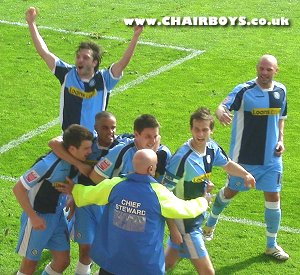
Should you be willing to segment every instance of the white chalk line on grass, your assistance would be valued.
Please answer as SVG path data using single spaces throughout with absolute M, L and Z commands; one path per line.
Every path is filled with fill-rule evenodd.
M 112 95 L 122 92 L 128 89 L 129 88 L 139 84 L 147 80 L 148 79 L 158 75 L 166 71 L 171 69 L 176 66 L 181 64 L 186 61 L 191 59 L 203 53 L 204 51 L 197 50 L 199 51 L 194 51 L 188 55 L 182 58 L 175 60 L 172 62 L 146 74 L 141 76 L 134 80 L 122 86 L 117 88 L 112 91 Z
M 172 69 L 174 67 L 203 53 L 203 51 L 195 51 L 185 57 L 176 60 L 168 64 L 146 74 L 126 84 L 116 88 L 112 91 L 111 96 L 124 91 L 141 83 L 168 70 Z M 17 146 L 23 143 L 37 135 L 46 131 L 51 127 L 59 123 L 59 118 L 57 118 L 41 126 L 36 129 L 31 131 L 8 143 L 0 147 L 0 155 Z
M 40 134 L 46 131 L 51 127 L 55 125 L 59 122 L 59 118 L 57 118 L 53 120 L 43 125 L 42 125 L 35 129 L 25 134 L 14 140 L 13 140 L 6 144 L 1 147 L 0 148 L 0 155 L 13 148 L 21 144 L 35 136 Z
M 265 223 L 260 222 L 246 219 L 241 218 L 229 217 L 222 215 L 221 215 L 219 219 L 225 221 L 232 222 L 236 223 L 243 224 L 250 226 L 262 227 L 266 227 Z M 300 234 L 300 229 L 292 228 L 285 226 L 280 226 L 280 231 L 282 231 L 290 233 Z
M 75 31 L 71 31 L 59 28 L 55 28 L 47 26 L 38 26 L 38 29 L 44 29 L 54 31 L 56 32 L 69 34 L 76 35 L 87 36 L 94 37 L 98 37 L 103 39 L 114 40 L 124 42 L 128 41 L 128 39 L 126 39 L 118 37 L 102 35 L 98 34 L 100 33 L 93 32 L 91 33 L 87 32 Z M 153 43 L 155 42 L 138 41 L 138 44 L 151 46 L 154 47 L 167 48 L 182 51 L 192 52 L 197 50 L 189 48 L 182 47 L 169 45 L 165 44 Z M 28 25 L 24 23 L 18 22 L 13 22 L 4 20 L 0 20 L 0 23 L 4 24 L 21 26 L 22 27 L 28 27 Z
M 116 88 L 112 92 L 112 96 L 117 93 L 122 92 L 143 82 L 150 78 L 154 77 L 166 71 L 171 69 L 176 66 L 201 54 L 205 52 L 201 50 L 196 50 L 188 49 L 180 47 L 176 47 L 165 45 L 158 44 L 150 42 L 141 42 L 150 46 L 162 47 L 185 51 L 190 52 L 191 50 L 191 53 L 184 57 L 173 61 L 170 63 L 165 65 L 138 78 L 126 84 Z M 31 138 L 45 131 L 59 122 L 58 117 L 52 121 L 46 124 L 41 126 L 34 130 L 28 133 L 23 135 L 17 139 L 13 140 L 7 144 L 0 147 L 0 155 L 5 152 L 21 144 Z M 92 35 L 91 33 L 81 32 L 74 32 L 61 29 L 57 29 L 50 27 L 43 26 L 39 26 L 39 28 L 50 29 L 48 30 L 54 31 L 73 34 L 88 35 Z M 1 23 L 20 26 L 24 27 L 28 25 L 23 23 L 17 22 L 11 22 L 3 20 L 0 20 L 0 24 Z M 118 40 L 122 40 L 124 39 L 109 36 L 103 38 Z

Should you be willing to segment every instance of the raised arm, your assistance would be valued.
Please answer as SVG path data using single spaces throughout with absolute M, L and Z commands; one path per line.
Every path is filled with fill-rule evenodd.
M 36 50 L 41 57 L 45 62 L 51 71 L 53 70 L 55 66 L 55 62 L 56 58 L 54 54 L 49 51 L 48 48 L 40 34 L 37 28 L 35 21 L 37 14 L 37 9 L 33 7 L 28 8 L 28 9 L 25 14 L 25 18 L 27 22 L 32 40 Z
M 122 74 L 122 72 L 128 64 L 133 54 L 140 35 L 143 29 L 143 27 L 141 26 L 135 26 L 133 36 L 129 44 L 122 57 L 118 62 L 114 63 L 111 69 L 112 73 L 114 77 L 119 78 Z

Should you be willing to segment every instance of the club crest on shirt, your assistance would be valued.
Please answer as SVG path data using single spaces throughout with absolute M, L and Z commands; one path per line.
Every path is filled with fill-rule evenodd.
M 25 178 L 28 183 L 30 183 L 34 181 L 40 177 L 36 171 L 34 170 L 31 171 L 27 174 Z
M 207 155 L 206 158 L 208 164 L 212 163 L 211 162 L 211 156 L 209 155 Z
M 97 164 L 97 166 L 100 170 L 104 171 L 108 169 L 112 164 L 109 160 L 105 158 L 106 159 L 104 159 Z
M 273 94 L 274 98 L 278 100 L 280 97 L 280 96 L 279 92 L 274 92 Z
M 92 79 L 89 81 L 89 86 L 92 87 L 94 87 L 96 82 L 94 81 L 96 80 Z

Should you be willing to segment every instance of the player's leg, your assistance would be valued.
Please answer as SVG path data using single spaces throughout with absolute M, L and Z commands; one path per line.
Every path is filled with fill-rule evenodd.
M 60 274 L 69 266 L 70 262 L 70 246 L 69 233 L 66 221 L 62 210 L 61 213 L 55 213 L 55 219 L 56 223 L 49 240 L 46 247 L 50 250 L 52 256 L 52 260 L 45 268 L 42 275 L 56 275 Z
M 65 269 L 69 266 L 70 262 L 70 254 L 69 250 L 65 250 L 67 251 L 51 251 L 52 259 L 52 260 L 45 268 L 42 274 L 43 275 L 61 275 Z
M 279 260 L 288 260 L 289 256 L 277 243 L 277 235 L 280 225 L 281 218 L 280 197 L 279 192 L 264 192 L 265 200 L 265 214 L 264 212 L 266 227 L 266 236 L 267 240 L 266 247 L 266 254 L 270 255 L 274 257 Z
M 213 266 L 210 259 L 208 255 L 205 255 L 207 256 L 197 259 L 191 259 L 191 261 L 195 268 L 198 274 L 205 275 L 214 275 L 215 273 Z
M 172 243 L 169 238 L 167 245 L 165 249 L 165 271 L 168 271 L 173 268 L 176 264 L 179 258 L 179 254 L 178 250 L 179 246 Z
M 91 271 L 91 265 L 92 261 L 89 256 L 90 248 L 95 235 L 96 227 L 102 215 L 103 211 L 103 207 L 95 205 L 90 205 L 92 206 L 88 206 L 76 208 L 75 213 L 75 222 L 74 227 L 75 231 L 74 238 L 75 242 L 77 242 L 79 246 L 79 260 L 78 260 L 75 272 L 76 275 L 89 275 Z
M 29 259 L 25 257 L 23 257 L 19 270 L 17 274 L 24 274 L 29 275 L 33 274 L 35 270 L 37 265 L 37 261 L 34 261 Z
M 215 272 L 207 251 L 200 228 L 187 234 L 183 235 L 183 239 L 184 241 L 182 245 L 182 249 L 180 251 L 179 256 L 183 258 L 187 258 L 190 259 L 196 270 L 198 274 L 213 275 Z
M 214 202 L 211 208 L 211 211 L 208 218 L 204 228 L 203 229 L 203 236 L 205 240 L 212 240 L 213 236 L 213 232 L 216 225 L 218 221 L 219 216 L 228 205 L 233 197 L 239 192 L 236 190 L 231 189 L 227 186 L 222 188 L 218 191 L 218 192 Z

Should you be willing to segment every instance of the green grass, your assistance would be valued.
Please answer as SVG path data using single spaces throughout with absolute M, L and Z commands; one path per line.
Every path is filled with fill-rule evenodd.
M 263 255 L 265 238 L 264 228 L 220 220 L 213 242 L 208 243 L 207 247 L 217 274 L 298 274 L 300 269 L 299 198 L 297 190 L 300 179 L 298 175 L 299 145 L 298 93 L 300 80 L 299 31 L 300 4 L 298 0 L 272 1 L 250 0 L 245 2 L 231 1 L 156 1 L 116 1 L 112 3 L 100 1 L 50 1 L 19 1 L 1 0 L 0 20 L 25 23 L 24 14 L 27 7 L 35 5 L 40 9 L 39 25 L 68 30 L 92 33 L 94 38 L 42 29 L 40 31 L 50 50 L 67 62 L 73 63 L 75 49 L 80 41 L 92 39 L 101 45 L 105 51 L 102 67 L 106 67 L 120 57 L 127 43 L 114 40 L 102 39 L 101 35 L 118 37 L 129 40 L 133 30 L 123 24 L 123 18 L 138 17 L 160 18 L 164 16 L 239 16 L 272 18 L 282 16 L 290 19 L 291 27 L 146 27 L 141 36 L 142 41 L 190 48 L 206 52 L 171 69 L 111 97 L 108 110 L 113 112 L 118 120 L 118 132 L 131 132 L 133 119 L 140 113 L 153 113 L 161 123 L 162 142 L 174 152 L 189 136 L 188 122 L 190 113 L 200 106 L 206 106 L 214 110 L 227 93 L 237 84 L 254 77 L 256 60 L 264 53 L 270 53 L 278 57 L 280 70 L 276 78 L 288 87 L 288 118 L 285 129 L 284 172 L 282 198 L 282 226 L 296 229 L 298 233 L 279 232 L 279 242 L 292 257 L 286 262 L 279 263 Z M 26 27 L 0 23 L 1 64 L 0 69 L 0 123 L 1 127 L 0 148 L 15 139 L 58 117 L 59 95 L 59 84 L 35 52 Z M 61 133 L 58 125 L 0 155 L 0 202 L 2 207 L 0 213 L 0 274 L 11 274 L 18 269 L 20 258 L 14 252 L 18 234 L 20 209 L 11 191 L 15 179 L 25 172 L 35 159 L 48 150 L 47 143 L 50 138 Z M 118 87 L 172 62 L 188 55 L 189 53 L 172 49 L 138 45 L 132 61 L 126 69 Z M 226 216 L 263 222 L 263 196 L 259 192 L 251 191 L 245 194 L 240 194 L 224 212 Z M 213 138 L 227 150 L 230 130 L 216 123 Z M 190 263 L 184 259 L 170 274 L 195 274 Z M 217 190 L 223 185 L 225 174 L 219 169 L 215 169 L 213 179 Z M 72 274 L 77 260 L 77 245 L 72 243 L 72 262 L 65 274 Z M 44 253 L 39 272 L 49 260 L 49 254 Z

